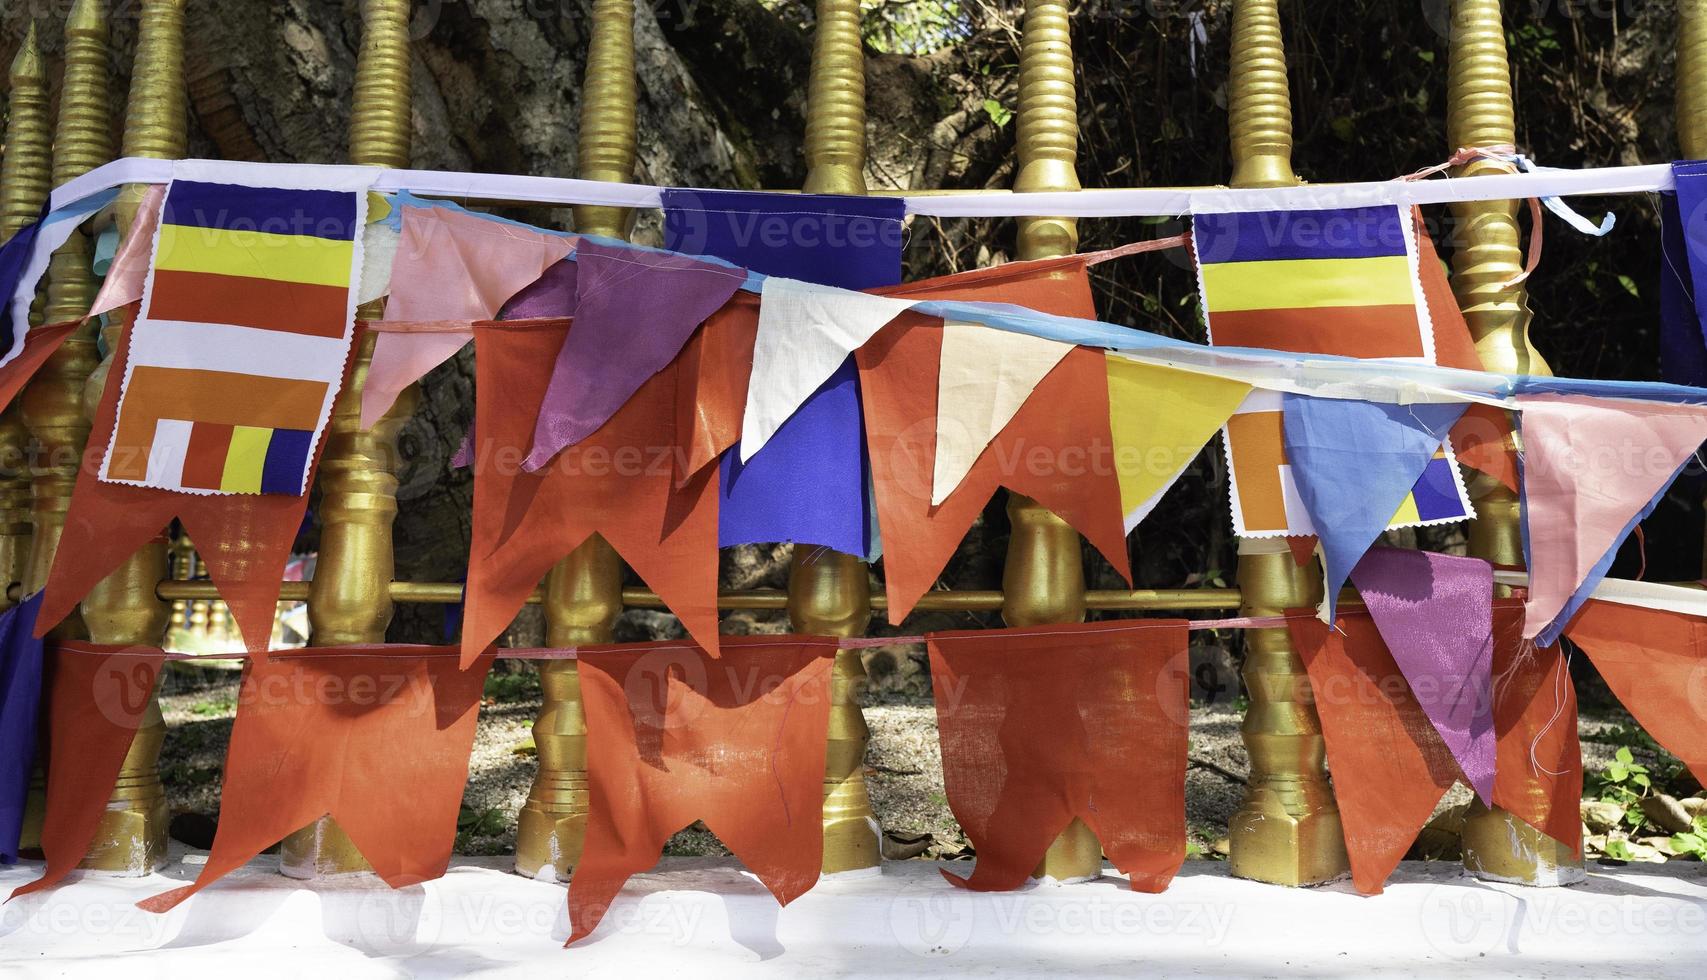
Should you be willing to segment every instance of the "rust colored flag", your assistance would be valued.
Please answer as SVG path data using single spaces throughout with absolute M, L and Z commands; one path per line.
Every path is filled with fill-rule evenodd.
M 1420 208 L 1413 208 L 1412 217 L 1418 250 L 1419 276 L 1436 346 L 1436 362 L 1443 366 L 1481 371 L 1483 366 L 1472 336 L 1428 231 Z M 1459 461 L 1496 479 L 1514 492 L 1517 488 L 1517 465 L 1510 443 L 1512 428 L 1510 412 L 1493 406 L 1471 405 L 1449 432 L 1449 439 Z
M 98 478 L 102 458 L 113 433 L 118 397 L 128 354 L 128 329 L 121 336 L 80 467 L 62 534 L 46 586 L 36 635 L 41 636 L 62 621 L 97 584 L 138 549 L 164 531 L 175 518 L 180 521 L 241 632 L 251 657 L 264 658 L 270 643 L 280 587 L 293 544 L 303 524 L 308 494 L 230 494 L 198 495 L 106 482 Z M 308 477 L 310 486 L 327 438 L 316 443 Z M 345 386 L 350 382 L 346 363 Z
M 47 862 L 41 878 L 15 889 L 13 898 L 55 886 L 88 855 L 123 763 L 148 708 L 165 653 L 155 648 L 101 646 L 76 641 L 53 644 L 48 655 L 47 704 L 46 803 L 40 843 Z
M 1293 641 L 1307 669 L 1323 732 L 1354 885 L 1361 894 L 1378 894 L 1433 813 L 1438 802 L 1461 777 L 1458 764 L 1418 702 L 1367 612 L 1342 612 L 1333 631 L 1315 617 L 1313 610 L 1298 610 L 1288 623 Z
M 1707 643 L 1707 621 L 1681 613 L 1591 599 L 1565 631 L 1565 636 L 1581 647 L 1626 709 L 1660 745 L 1684 762 L 1697 779 L 1707 783 Z
M 717 655 L 717 497 L 714 471 L 708 468 L 678 489 L 673 478 L 678 448 L 676 406 L 680 359 L 648 379 L 611 419 L 588 438 L 562 451 L 540 470 L 528 472 L 520 465 L 532 444 L 535 421 L 558 352 L 571 325 L 567 318 L 475 324 L 477 370 L 473 523 L 462 646 L 463 663 L 471 663 L 502 633 L 549 570 L 594 534 L 600 534 L 659 595 L 693 637 Z
M 1035 499 L 1080 531 L 1130 583 L 1119 481 L 1108 415 L 1108 385 L 1104 351 L 1083 348 L 1073 350 L 1038 384 L 1025 404 L 982 453 L 953 493 L 937 507 L 930 505 L 936 453 L 938 373 L 944 336 L 940 320 L 909 312 L 898 317 L 858 351 L 867 440 L 880 528 L 889 546 L 883 559 L 890 623 L 899 624 L 935 580 L 993 494 L 1000 486 Z M 1063 316 L 1095 317 L 1083 257 L 1071 257 L 1001 266 L 877 291 L 883 294 L 921 300 L 1001 301 Z
M 1493 696 L 1496 737 L 1496 767 L 1493 802 L 1571 849 L 1573 854 L 1581 854 L 1580 806 L 1584 774 L 1579 740 L 1576 696 L 1566 660 L 1558 646 L 1539 648 L 1522 636 L 1524 616 L 1522 600 L 1494 600 Z
M 951 883 L 978 891 L 1013 890 L 1026 881 L 1056 837 L 1077 817 L 1094 831 L 1110 861 L 1129 876 L 1133 891 L 1161 892 L 1184 861 L 1186 838 L 1184 789 L 1189 721 L 1188 633 L 1185 621 L 1124 620 L 1018 629 L 961 631 L 929 634 L 928 641 L 946 791 L 952 811 L 978 851 L 970 879 L 942 872 Z
M 679 355 L 680 380 L 676 398 L 676 430 L 683 434 L 683 450 L 676 463 L 676 486 L 685 485 L 739 440 L 751 370 L 760 304 L 758 294 L 738 292 L 719 311 L 708 318 Z
M 816 883 L 821 865 L 823 782 L 834 638 L 768 636 L 725 638 L 719 658 L 688 642 L 594 647 L 579 652 L 579 673 L 588 731 L 589 811 L 584 850 L 569 885 L 570 945 L 592 933 L 629 877 L 653 867 L 672 834 L 701 819 L 784 906 Z
M 218 830 L 206 864 L 195 882 L 137 903 L 146 910 L 164 913 L 287 836 L 330 814 L 385 883 L 399 888 L 441 876 L 450 860 L 490 655 L 469 669 L 459 668 L 456 648 L 370 645 L 281 653 L 246 665 L 225 763 Z
M 0 409 L 7 407 L 50 356 L 59 349 L 66 339 L 85 324 L 81 319 L 31 328 L 27 330 L 22 348 L 16 356 L 0 365 Z

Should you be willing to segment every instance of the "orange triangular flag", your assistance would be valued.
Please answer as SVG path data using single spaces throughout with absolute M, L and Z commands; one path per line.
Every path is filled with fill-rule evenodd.
M 225 762 L 219 825 L 207 862 L 196 881 L 137 903 L 144 910 L 164 913 L 282 839 L 330 814 L 383 881 L 396 888 L 442 876 L 451 856 L 489 657 L 470 669 L 458 669 L 455 648 L 371 645 L 279 653 L 265 662 L 247 663 Z
M 819 877 L 822 852 L 823 774 L 835 639 L 817 637 L 726 637 L 718 660 L 691 643 L 608 646 L 580 650 L 578 667 L 588 730 L 589 811 L 584 849 L 568 892 L 573 943 L 592 933 L 629 877 L 654 866 L 671 835 L 700 818 L 784 906 L 811 887 Z
M 1684 762 L 1698 780 L 1707 781 L 1707 725 L 1702 724 L 1702 712 L 1707 703 L 1707 659 L 1699 640 L 1704 625 L 1700 617 L 1591 599 L 1567 628 L 1564 635 L 1581 647 L 1623 705 L 1656 742 Z
M 125 373 L 129 336 L 128 329 L 121 336 L 83 458 L 44 595 L 36 633 L 41 636 L 64 619 L 98 583 L 145 544 L 159 535 L 177 518 L 189 536 L 241 632 L 251 657 L 264 658 L 270 644 L 281 581 L 309 502 L 307 494 L 231 494 L 197 495 L 105 482 L 98 478 L 101 461 L 112 435 L 120 386 Z M 311 485 L 327 440 L 318 440 L 308 478 Z M 345 412 L 350 400 L 340 397 L 335 413 Z M 359 335 L 352 351 L 361 346 Z
M 49 647 L 47 691 L 46 805 L 40 844 L 48 862 L 40 878 L 13 891 L 12 898 L 53 887 L 74 870 L 90 850 L 123 764 L 150 703 L 164 655 L 160 649 L 113 647 L 65 641 Z
M 885 541 L 895 542 L 883 558 L 890 621 L 898 625 L 932 584 L 992 495 L 1001 487 L 1033 498 L 1072 525 L 1092 543 L 1124 578 L 1130 579 L 1118 475 L 1108 414 L 1108 383 L 1104 352 L 1087 348 L 1074 349 L 1037 386 L 1025 404 L 983 453 L 949 498 L 934 508 L 930 501 L 935 461 L 938 373 L 943 340 L 940 320 L 909 312 L 898 317 L 856 353 L 879 522 Z M 1083 257 L 1070 257 L 993 268 L 882 290 L 887 294 L 920 300 L 1002 301 L 1064 316 L 1095 317 Z
M 1440 799 L 1461 778 L 1457 762 L 1415 698 L 1368 612 L 1343 613 L 1332 631 L 1309 610 L 1298 610 L 1288 623 L 1293 641 L 1306 667 L 1320 718 L 1355 887 L 1361 894 L 1377 894 L 1432 815 Z
M 520 466 L 532 445 L 535 421 L 557 354 L 571 325 L 567 318 L 475 324 L 477 388 L 475 433 L 473 526 L 461 651 L 464 664 L 471 663 L 502 633 L 549 570 L 594 534 L 601 535 L 662 598 L 691 635 L 715 655 L 717 650 L 717 498 L 714 469 L 709 467 L 676 490 L 673 476 L 678 447 L 676 416 L 678 361 L 651 377 L 604 426 L 533 473 Z
M 1581 854 L 1580 800 L 1582 796 L 1583 768 L 1578 732 L 1575 691 L 1564 656 L 1557 646 L 1539 648 L 1522 637 L 1524 616 L 1522 600 L 1495 600 L 1493 615 L 1494 645 L 1492 666 L 1496 741 L 1496 770 L 1493 803 Z

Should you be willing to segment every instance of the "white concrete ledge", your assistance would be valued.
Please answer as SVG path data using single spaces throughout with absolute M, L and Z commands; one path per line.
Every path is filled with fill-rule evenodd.
M 166 872 L 138 880 L 83 876 L 49 895 L 27 897 L 0 907 L 0 974 L 8 977 L 219 976 L 235 980 L 269 977 L 607 976 L 638 980 L 674 975 L 795 977 L 954 974 L 1017 976 L 1274 976 L 1707 977 L 1707 869 L 1697 863 L 1591 870 L 1586 884 L 1541 890 L 1476 882 L 1453 865 L 1406 863 L 1381 897 L 1361 898 L 1344 882 L 1304 891 L 1230 879 L 1223 863 L 1191 862 L 1163 896 L 1134 894 L 1113 876 L 1084 884 L 1035 886 L 1018 893 L 977 895 L 953 888 L 926 862 L 889 863 L 882 877 L 825 882 L 785 910 L 729 861 L 675 858 L 632 881 L 590 942 L 568 951 L 564 888 L 506 873 L 507 859 L 462 859 L 441 880 L 393 892 L 368 876 L 307 886 L 276 874 L 276 858 L 263 858 L 164 917 L 141 912 L 132 903 L 195 876 L 203 856 L 175 854 Z M 38 864 L 0 870 L 0 895 L 35 876 Z M 945 865 L 963 875 L 970 864 Z

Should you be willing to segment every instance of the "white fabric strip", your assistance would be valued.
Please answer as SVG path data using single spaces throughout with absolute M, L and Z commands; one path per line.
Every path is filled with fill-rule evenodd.
M 133 331 L 132 359 L 149 366 L 178 369 L 222 371 L 241 374 L 315 381 L 336 385 L 341 381 L 350 341 L 348 337 L 320 337 L 225 324 L 148 320 L 147 331 Z M 264 351 L 264 363 L 257 363 L 257 351 Z
M 1270 188 L 1143 188 L 1034 193 L 985 192 L 904 196 L 908 213 L 939 217 L 1063 216 L 1072 217 L 1160 216 L 1278 210 L 1310 210 L 1389 204 L 1402 206 L 1537 197 L 1628 194 L 1674 189 L 1670 164 L 1484 175 L 1469 179 L 1392 180 Z M 349 166 L 146 160 L 127 157 L 101 167 L 54 190 L 52 204 L 55 209 L 95 192 L 128 183 L 162 183 L 175 176 L 237 183 L 348 189 L 353 185 L 383 192 L 407 190 L 420 195 L 496 201 L 522 201 L 556 205 L 587 204 L 639 208 L 661 208 L 663 187 L 551 177 L 373 169 Z
M 1660 583 L 1607 578 L 1603 580 L 1591 593 L 1592 598 L 1615 603 L 1677 613 L 1692 616 L 1707 617 L 1707 589 L 1694 588 Z M 1497 584 L 1511 586 L 1528 586 L 1530 577 L 1524 572 L 1495 570 L 1494 577 Z

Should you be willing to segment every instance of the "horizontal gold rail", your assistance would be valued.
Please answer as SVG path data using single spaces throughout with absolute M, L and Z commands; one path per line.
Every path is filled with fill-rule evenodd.
M 1087 608 L 1108 611 L 1192 610 L 1236 609 L 1241 602 L 1238 589 L 1160 589 L 1156 590 L 1092 590 L 1087 593 Z M 1003 592 L 992 590 L 927 592 L 913 607 L 920 612 L 999 611 L 1003 602 Z M 389 593 L 394 602 L 427 603 L 456 603 L 463 597 L 461 584 L 392 582 Z M 788 595 L 783 589 L 728 590 L 719 594 L 718 607 L 725 610 L 786 610 Z M 161 600 L 218 600 L 219 592 L 211 581 L 162 581 L 155 591 Z M 630 608 L 662 609 L 666 606 L 657 594 L 647 589 L 623 589 L 623 603 Z M 284 582 L 278 595 L 281 601 L 307 601 L 310 587 L 308 582 Z M 871 596 L 874 609 L 886 609 L 886 596 L 880 593 Z M 528 597 L 529 604 L 542 602 L 538 589 Z

